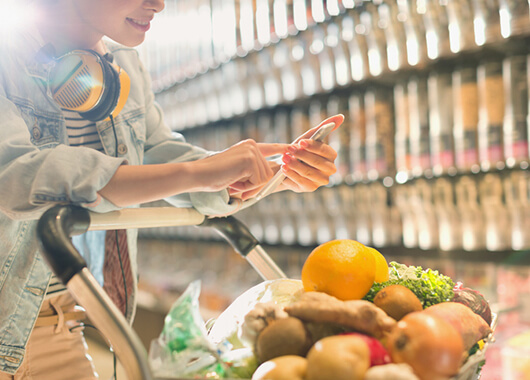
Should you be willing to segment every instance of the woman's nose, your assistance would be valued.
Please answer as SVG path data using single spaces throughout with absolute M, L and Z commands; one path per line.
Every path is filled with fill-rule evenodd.
M 160 12 L 164 9 L 165 5 L 165 0 L 146 0 L 144 3 L 144 7 L 155 11 L 155 13 L 159 13 Z

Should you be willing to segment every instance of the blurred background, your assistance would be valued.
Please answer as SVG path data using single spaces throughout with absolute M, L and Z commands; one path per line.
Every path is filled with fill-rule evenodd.
M 483 293 L 499 316 L 495 345 L 490 347 L 482 379 L 522 379 L 530 373 L 530 338 L 522 338 L 530 329 L 530 195 L 529 159 L 530 14 L 528 0 L 166 0 L 166 9 L 155 20 L 144 44 L 137 48 L 153 79 L 152 84 L 170 127 L 193 143 L 215 151 L 247 138 L 268 142 L 288 142 L 326 117 L 341 112 L 347 117 L 343 126 L 328 138 L 338 153 L 338 171 L 328 186 L 310 194 L 279 193 L 270 196 L 238 215 L 283 270 L 292 278 L 299 278 L 303 261 L 316 245 L 335 238 L 354 239 L 379 249 L 388 260 L 433 268 Z M 146 345 L 159 334 L 164 317 L 173 302 L 192 280 L 202 279 L 201 303 L 205 320 L 217 316 L 236 297 L 261 279 L 215 232 L 203 228 L 183 227 L 140 230 L 140 309 L 134 326 Z

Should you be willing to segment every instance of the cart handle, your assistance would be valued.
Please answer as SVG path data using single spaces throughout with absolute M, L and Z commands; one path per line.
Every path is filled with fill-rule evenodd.
M 55 274 L 66 286 L 77 302 L 85 308 L 88 316 L 97 328 L 109 341 L 121 362 L 130 380 L 152 380 L 153 378 L 147 358 L 147 353 L 141 341 L 124 317 L 87 268 L 86 263 L 71 242 L 70 236 L 86 232 L 90 224 L 89 212 L 82 208 L 74 206 L 55 206 L 44 213 L 37 223 L 37 234 L 40 239 L 44 258 Z
M 260 247 L 258 241 L 242 223 L 233 217 L 207 219 L 195 210 L 169 207 L 124 209 L 103 214 L 94 213 L 80 207 L 71 205 L 61 205 L 50 208 L 42 215 L 37 226 L 37 234 L 41 243 L 44 258 L 54 273 L 66 286 L 79 304 L 86 308 L 87 315 L 102 334 L 107 337 L 126 371 L 130 380 L 151 380 L 152 376 L 144 346 L 125 318 L 117 308 L 87 268 L 86 263 L 74 246 L 70 237 L 84 233 L 90 230 L 106 230 L 113 229 L 192 225 L 212 227 L 224 237 L 238 253 L 245 257 L 264 279 L 282 278 L 287 277 Z

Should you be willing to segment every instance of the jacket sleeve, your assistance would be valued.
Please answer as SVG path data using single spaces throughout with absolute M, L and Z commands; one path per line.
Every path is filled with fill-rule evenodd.
M 187 143 L 181 133 L 172 132 L 164 120 L 162 111 L 159 105 L 155 102 L 154 95 L 152 90 L 150 76 L 139 61 L 141 75 L 143 79 L 145 94 L 146 123 L 147 125 L 144 161 L 147 164 L 169 162 L 183 162 L 201 159 L 213 153 L 201 148 Z M 193 207 L 205 215 L 224 215 L 233 212 L 239 205 L 236 203 L 231 202 L 227 190 L 215 192 L 197 192 L 173 196 L 165 199 L 171 204 L 177 207 Z
M 98 199 L 97 190 L 103 187 L 110 179 L 118 167 L 124 163 L 123 159 L 110 157 L 88 148 L 69 147 L 63 144 L 52 143 L 48 146 L 37 147 L 32 143 L 29 129 L 18 108 L 6 97 L 4 89 L 0 86 L 0 157 L 0 210 L 13 219 L 36 219 L 48 208 L 57 203 L 66 203 L 81 204 L 94 202 Z M 112 205 L 107 202 L 107 207 L 112 210 Z

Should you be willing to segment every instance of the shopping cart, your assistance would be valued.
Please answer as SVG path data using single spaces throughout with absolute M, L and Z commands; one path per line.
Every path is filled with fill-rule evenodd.
M 264 280 L 278 279 L 287 277 L 266 253 L 243 223 L 231 216 L 222 218 L 208 218 L 193 209 L 182 209 L 170 207 L 125 209 L 103 214 L 93 213 L 77 206 L 56 206 L 45 212 L 38 222 L 37 233 L 42 245 L 44 257 L 54 273 L 65 285 L 79 304 L 85 308 L 88 316 L 97 329 L 106 337 L 124 368 L 129 380 L 154 380 L 147 358 L 147 353 L 138 336 L 87 268 L 86 263 L 72 243 L 71 236 L 82 234 L 90 230 L 104 230 L 195 225 L 214 228 L 227 240 L 238 253 L 245 257 Z
M 84 260 L 73 246 L 70 237 L 91 230 L 102 230 L 195 225 L 215 228 L 232 246 L 236 251 L 247 259 L 264 280 L 268 280 L 286 277 L 243 224 L 233 217 L 209 219 L 192 209 L 180 209 L 171 207 L 126 209 L 104 214 L 93 213 L 77 206 L 56 206 L 44 213 L 38 224 L 37 233 L 42 245 L 44 257 L 55 274 L 66 286 L 78 303 L 85 308 L 88 316 L 97 329 L 106 337 L 125 370 L 128 380 L 180 380 L 175 378 L 154 378 L 149 365 L 147 353 L 139 338 L 124 317 L 89 271 Z M 480 365 L 485 359 L 486 348 L 494 341 L 493 332 L 486 340 L 485 347 L 470 357 L 453 380 L 477 380 L 480 376 Z M 496 328 L 497 318 L 495 314 L 492 329 Z

